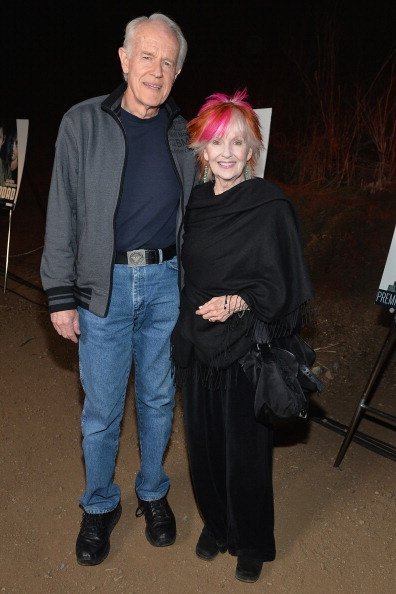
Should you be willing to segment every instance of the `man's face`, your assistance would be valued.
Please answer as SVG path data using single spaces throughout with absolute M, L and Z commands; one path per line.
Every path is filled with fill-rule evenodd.
M 125 107 L 135 115 L 142 118 L 155 116 L 158 111 L 159 107 L 168 97 L 178 72 L 176 66 L 179 50 L 179 44 L 177 38 L 164 24 L 157 22 L 148 22 L 140 25 L 135 34 L 128 58 L 124 48 L 120 48 L 119 53 L 122 69 L 127 76 L 128 87 L 125 96 Z

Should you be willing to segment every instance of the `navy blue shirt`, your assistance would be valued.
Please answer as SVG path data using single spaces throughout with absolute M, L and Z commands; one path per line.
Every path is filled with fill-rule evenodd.
M 168 118 L 167 111 L 163 107 L 156 116 L 146 119 L 138 118 L 121 108 L 121 120 L 126 133 L 128 154 L 123 186 L 119 206 L 116 214 L 115 229 L 116 251 L 124 251 L 143 248 L 149 249 L 164 248 L 175 243 L 176 227 L 176 220 L 181 188 L 170 151 L 167 138 Z

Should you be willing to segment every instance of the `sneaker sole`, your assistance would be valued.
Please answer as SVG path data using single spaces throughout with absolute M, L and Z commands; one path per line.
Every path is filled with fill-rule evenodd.
M 260 575 L 254 578 L 249 578 L 243 577 L 237 574 L 236 572 L 235 576 L 239 581 L 247 583 L 253 583 L 257 582 L 260 576 Z

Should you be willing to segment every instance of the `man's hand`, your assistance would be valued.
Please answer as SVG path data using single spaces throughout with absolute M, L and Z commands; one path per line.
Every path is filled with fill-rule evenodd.
M 79 315 L 77 310 L 73 309 L 74 310 L 67 310 L 56 312 L 50 314 L 51 320 L 55 329 L 59 335 L 76 343 L 78 342 L 78 338 L 80 334 L 79 319 Z

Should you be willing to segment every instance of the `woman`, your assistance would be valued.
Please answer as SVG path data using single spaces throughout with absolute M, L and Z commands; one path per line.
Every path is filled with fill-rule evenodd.
M 182 260 L 185 271 L 185 284 L 182 294 L 180 316 L 173 334 L 173 358 L 183 380 L 184 408 L 191 474 L 195 495 L 204 523 L 196 548 L 198 557 L 209 560 L 225 550 L 237 557 L 236 578 L 251 583 L 259 578 L 263 562 L 273 560 L 275 556 L 272 478 L 272 427 L 256 423 L 254 412 L 254 390 L 237 361 L 257 342 L 267 342 L 273 337 L 287 336 L 295 332 L 305 304 L 312 294 L 310 282 L 305 268 L 294 207 L 280 189 L 263 179 L 251 177 L 263 140 L 256 114 L 246 100 L 246 92 L 238 92 L 232 97 L 220 94 L 212 95 L 189 125 L 190 143 L 197 155 L 205 182 L 193 190 L 185 216 Z

